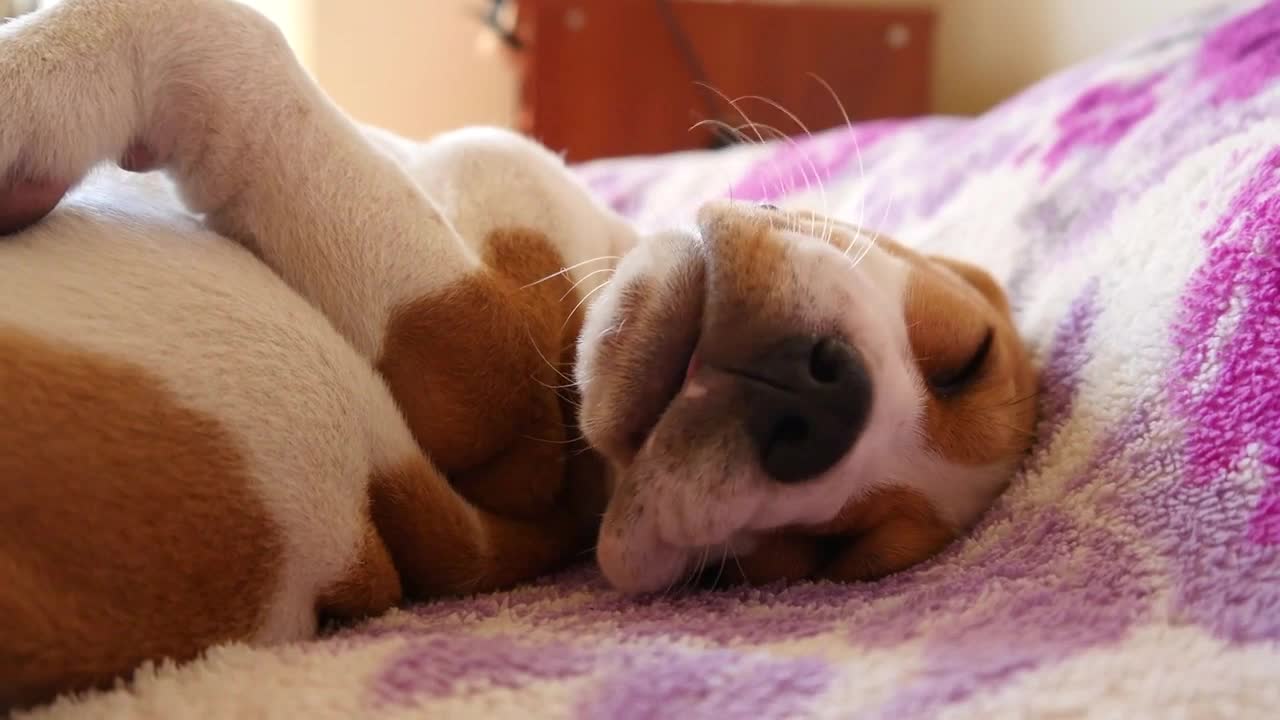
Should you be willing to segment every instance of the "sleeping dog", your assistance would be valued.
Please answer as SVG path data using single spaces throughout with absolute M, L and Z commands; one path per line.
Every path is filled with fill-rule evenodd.
M 706 205 L 694 228 L 644 237 L 590 197 L 553 153 L 502 130 L 460 130 L 421 146 L 351 122 L 316 88 L 268 20 L 231 0 L 67 0 L 0 28 L 0 385 L 0 707 L 37 704 L 63 691 L 103 687 L 149 658 L 189 659 L 215 643 L 305 640 L 326 620 L 375 615 L 405 600 L 502 588 L 558 567 L 593 545 L 605 577 L 622 592 L 658 591 L 729 555 L 740 582 L 791 578 L 874 579 L 927 559 L 972 524 L 1006 483 L 1030 442 L 1036 378 L 1000 289 L 981 269 L 914 251 L 823 216 L 733 203 Z

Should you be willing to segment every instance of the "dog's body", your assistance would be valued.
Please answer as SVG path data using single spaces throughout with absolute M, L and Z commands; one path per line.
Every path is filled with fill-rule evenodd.
M 441 138 L 424 152 L 350 123 L 314 90 L 272 28 L 248 9 L 224 2 L 68 2 L 0 34 L 0 165 L 56 186 L 76 182 L 92 165 L 142 149 L 175 180 L 105 168 L 89 177 L 50 218 L 0 243 L 0 472 L 5 481 L 0 526 L 0 705 L 103 682 L 150 657 L 186 658 L 217 642 L 297 640 L 313 635 L 318 617 L 375 614 L 411 596 L 484 590 L 535 576 L 581 551 L 585 540 L 562 506 L 560 486 L 574 433 L 549 386 L 563 385 L 576 334 L 563 312 L 593 287 L 589 267 L 535 284 L 580 259 L 612 254 L 612 245 L 632 242 L 629 228 L 593 203 L 549 152 L 510 133 L 472 129 Z M 489 510 L 475 509 L 452 490 L 442 471 Z M 78 116 L 41 102 L 69 99 L 85 111 Z
M 602 504 L 595 491 L 614 487 L 598 543 L 604 572 L 622 590 L 651 591 L 733 551 L 749 581 L 818 575 L 873 579 L 929 557 L 972 522 L 1000 489 L 1027 443 L 1033 378 L 999 291 L 980 271 L 924 258 L 885 241 L 837 275 L 861 233 L 820 218 L 726 205 L 707 208 L 699 232 L 644 238 L 592 200 L 553 154 L 502 130 L 466 130 L 418 146 L 350 122 L 310 83 L 275 29 L 254 12 L 227 0 L 67 0 L 0 32 L 0 231 L 23 230 L 0 244 L 0 705 L 35 703 L 63 690 L 101 686 L 147 659 L 191 657 L 214 643 L 306 639 L 321 618 L 375 615 L 404 599 L 501 587 L 547 571 L 589 547 Z M 752 369 L 798 332 L 816 390 L 802 390 Z M 165 169 L 170 179 L 109 168 L 62 195 L 104 160 L 132 170 Z M 857 537 L 834 553 L 817 535 Z

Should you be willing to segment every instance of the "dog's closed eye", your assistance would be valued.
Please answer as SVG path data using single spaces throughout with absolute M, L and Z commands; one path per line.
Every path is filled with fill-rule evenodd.
M 990 354 L 994 341 L 994 330 L 988 327 L 978 345 L 967 355 L 962 363 L 941 369 L 929 374 L 927 379 L 930 389 L 937 395 L 943 397 L 951 396 L 963 391 L 979 378 Z

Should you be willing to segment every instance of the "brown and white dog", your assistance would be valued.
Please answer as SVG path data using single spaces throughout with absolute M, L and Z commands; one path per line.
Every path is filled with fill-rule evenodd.
M 1003 487 L 1030 442 L 1035 378 L 999 288 L 982 270 L 872 239 L 856 228 L 813 215 L 730 203 L 706 206 L 695 229 L 642 238 L 619 217 L 598 205 L 551 152 L 508 132 L 474 128 L 420 146 L 351 122 L 321 94 L 266 19 L 231 0 L 66 0 L 0 29 L 0 233 L 0 349 L 0 708 L 41 702 L 62 691 L 101 687 L 148 659 L 187 659 L 220 642 L 282 642 L 313 637 L 321 620 L 375 615 L 404 600 L 504 587 L 558 567 L 592 545 L 606 577 L 623 592 L 660 590 L 732 554 L 736 580 L 877 578 L 928 558 L 972 524 Z

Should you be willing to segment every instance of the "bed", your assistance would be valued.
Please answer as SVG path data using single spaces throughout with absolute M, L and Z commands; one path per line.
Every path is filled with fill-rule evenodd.
M 35 717 L 460 717 L 703 718 L 1276 717 L 1280 703 L 1280 1 L 1229 3 L 1175 22 L 1124 48 L 1058 74 L 981 117 L 876 122 L 804 136 L 707 152 L 595 162 L 576 169 L 597 195 L 645 228 L 689 222 L 700 202 L 726 196 L 817 209 L 885 231 L 911 245 L 981 263 L 1003 280 L 1044 375 L 1038 442 L 1009 489 L 970 535 L 930 562 L 876 583 L 844 586 L 809 583 L 626 599 L 609 590 L 589 563 L 507 593 L 417 605 L 306 644 L 266 650 L 222 646 L 191 665 L 145 667 L 132 689 L 62 701 Z

